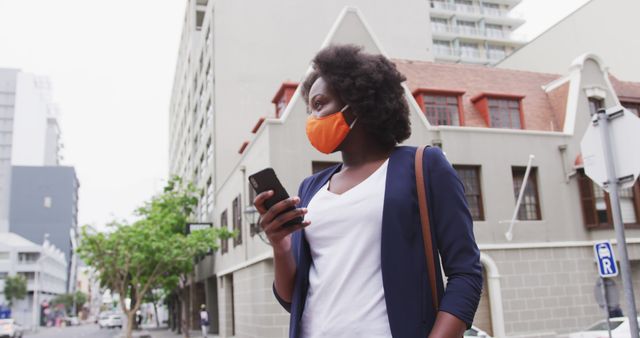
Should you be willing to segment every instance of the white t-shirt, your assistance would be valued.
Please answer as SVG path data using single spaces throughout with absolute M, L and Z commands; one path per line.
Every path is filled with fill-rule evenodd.
M 383 207 L 388 160 L 371 175 L 359 184 L 340 195 L 330 192 L 327 185 L 323 186 L 308 204 L 308 212 L 304 218 L 311 221 L 311 225 L 304 230 L 310 246 L 312 261 L 309 274 L 309 287 L 302 317 L 301 328 L 301 338 L 341 338 L 367 337 L 372 338 L 391 338 L 384 293 L 381 270 L 381 238 Z

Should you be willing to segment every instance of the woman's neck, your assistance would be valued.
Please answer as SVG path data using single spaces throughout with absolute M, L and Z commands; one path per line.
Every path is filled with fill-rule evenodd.
M 342 154 L 343 168 L 356 167 L 368 164 L 368 163 L 384 161 L 388 158 L 393 150 L 393 147 L 389 148 L 380 146 L 374 142 L 364 142 L 361 144 L 351 144 L 345 149 L 342 150 Z

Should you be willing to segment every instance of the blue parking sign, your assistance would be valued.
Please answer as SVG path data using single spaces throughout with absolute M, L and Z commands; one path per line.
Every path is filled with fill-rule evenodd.
M 596 261 L 598 265 L 598 269 L 600 276 L 604 278 L 609 277 L 613 277 L 618 275 L 618 271 L 614 254 L 610 241 L 604 241 L 602 242 L 598 242 L 594 244 L 594 250 Z

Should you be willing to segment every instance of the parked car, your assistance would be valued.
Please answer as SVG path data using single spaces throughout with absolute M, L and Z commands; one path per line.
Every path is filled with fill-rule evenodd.
M 110 312 L 106 312 L 101 314 L 98 320 L 98 324 L 100 329 L 105 328 L 112 328 L 117 327 L 122 328 L 122 318 L 120 314 Z
M 74 317 L 65 317 L 64 319 L 67 326 L 75 326 L 80 325 L 80 322 L 78 317 L 76 316 L 72 316 Z
M 17 323 L 14 319 L 8 318 L 10 319 L 0 319 L 0 338 L 22 338 L 23 334 L 23 327 Z
M 481 330 L 475 326 L 472 326 L 472 327 L 464 332 L 464 338 L 491 338 L 491 336 L 486 333 L 487 332 Z
M 571 333 L 568 338 L 608 338 L 607 321 L 605 320 L 601 320 L 592 325 L 585 330 L 579 332 Z M 628 317 L 617 317 L 610 319 L 610 326 L 611 330 L 612 338 L 631 338 Z M 638 319 L 640 323 L 640 316 Z

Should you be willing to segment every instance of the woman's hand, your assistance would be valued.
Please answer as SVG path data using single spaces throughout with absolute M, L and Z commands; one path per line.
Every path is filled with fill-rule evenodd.
M 291 246 L 290 234 L 309 225 L 310 221 L 305 221 L 300 224 L 285 227 L 281 226 L 288 221 L 300 216 L 303 217 L 307 212 L 307 208 L 295 208 L 300 201 L 299 197 L 292 197 L 277 203 L 268 210 L 264 205 L 265 201 L 273 195 L 273 190 L 258 194 L 254 200 L 254 205 L 260 214 L 259 225 L 264 231 L 273 247 L 275 252 L 280 253 L 289 251 Z M 296 209 L 285 212 L 284 211 L 292 207 Z

